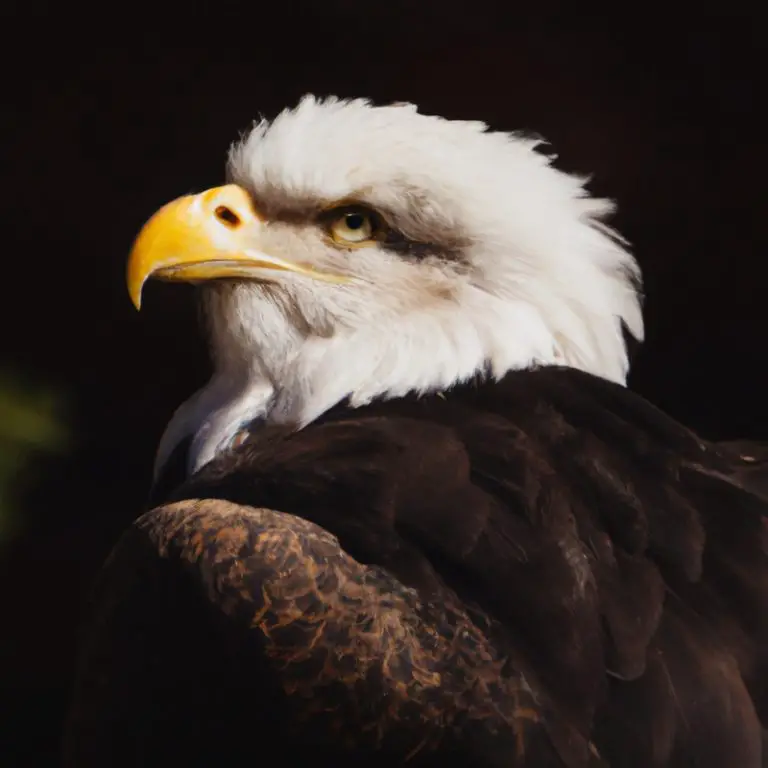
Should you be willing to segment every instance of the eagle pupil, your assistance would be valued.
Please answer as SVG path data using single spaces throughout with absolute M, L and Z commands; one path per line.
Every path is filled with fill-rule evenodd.
M 351 213 L 353 214 L 347 214 L 346 219 L 346 224 L 349 229 L 353 230 L 357 230 L 363 227 L 365 223 L 365 217 L 361 214 Z

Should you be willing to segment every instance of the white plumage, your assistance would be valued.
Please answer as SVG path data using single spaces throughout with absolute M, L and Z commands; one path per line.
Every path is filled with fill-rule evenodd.
M 488 131 L 483 123 L 454 121 L 419 114 L 413 105 L 371 106 L 368 101 L 306 98 L 271 122 L 262 121 L 230 151 L 229 177 L 250 193 L 264 221 L 259 234 L 260 247 L 273 254 L 351 278 L 346 284 L 318 282 L 302 275 L 280 273 L 268 283 L 253 281 L 212 282 L 202 286 L 215 372 L 210 382 L 176 411 L 161 441 L 155 466 L 158 472 L 181 439 L 194 434 L 188 468 L 195 471 L 229 443 L 243 423 L 263 414 L 270 421 L 306 425 L 346 396 L 356 406 L 377 398 L 445 389 L 484 370 L 496 378 L 512 369 L 562 363 L 623 383 L 629 367 L 621 325 L 639 341 L 643 336 L 638 267 L 617 236 L 601 222 L 614 208 L 609 201 L 588 197 L 583 180 L 554 169 L 535 141 L 513 134 Z M 429 244 L 417 257 L 391 250 L 385 242 L 351 250 L 331 241 L 316 219 L 320 210 L 349 200 L 370 207 L 407 239 Z

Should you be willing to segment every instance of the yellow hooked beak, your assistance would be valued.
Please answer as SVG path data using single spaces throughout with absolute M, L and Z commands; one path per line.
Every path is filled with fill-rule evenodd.
M 143 286 L 149 278 L 183 282 L 197 282 L 225 278 L 266 279 L 265 269 L 296 273 L 327 282 L 347 282 L 344 277 L 320 272 L 310 267 L 266 254 L 258 249 L 260 231 L 263 225 L 246 191 L 237 185 L 226 185 L 172 201 L 163 207 L 148 220 L 137 237 L 128 259 L 126 280 L 130 297 L 136 308 L 140 309 Z

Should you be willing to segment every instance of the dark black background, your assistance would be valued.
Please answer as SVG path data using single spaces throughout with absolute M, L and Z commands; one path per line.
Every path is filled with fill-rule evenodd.
M 56 388 L 66 396 L 75 443 L 68 456 L 38 461 L 24 497 L 22 530 L 0 554 L 0 765 L 55 765 L 58 728 L 72 673 L 75 631 L 87 587 L 116 537 L 142 508 L 157 440 L 174 407 L 204 381 L 208 365 L 197 331 L 192 289 L 150 284 L 140 316 L 132 309 L 123 283 L 124 262 L 133 236 L 146 218 L 167 199 L 221 182 L 226 148 L 261 113 L 271 115 L 306 92 L 414 101 L 425 111 L 485 121 L 500 129 L 528 129 L 544 135 L 559 154 L 561 168 L 594 174 L 593 191 L 616 198 L 621 208 L 614 222 L 629 239 L 646 275 L 647 342 L 636 359 L 631 385 L 707 436 L 768 437 L 768 408 L 764 397 L 766 244 L 766 133 L 758 115 L 765 97 L 764 54 L 758 17 L 731 6 L 717 15 L 687 12 L 672 5 L 642 14 L 588 12 L 582 3 L 523 12 L 510 3 L 324 3 L 284 3 L 207 16 L 178 12 L 167 31 L 160 12 L 140 19 L 141 35 L 104 16 L 55 18 L 18 10 L 2 14 L 7 43 L 2 61 L 2 286 L 0 364 Z

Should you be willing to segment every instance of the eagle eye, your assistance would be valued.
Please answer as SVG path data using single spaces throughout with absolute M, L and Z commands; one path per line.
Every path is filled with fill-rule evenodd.
M 344 206 L 325 212 L 324 216 L 329 234 L 337 244 L 348 246 L 360 246 L 367 245 L 378 239 L 383 229 L 381 220 L 375 212 L 362 206 Z

